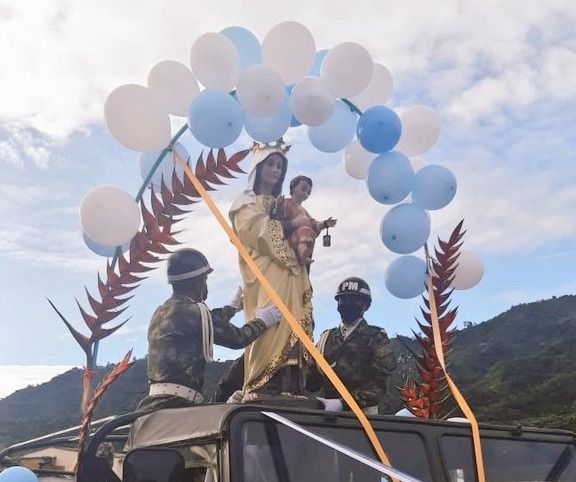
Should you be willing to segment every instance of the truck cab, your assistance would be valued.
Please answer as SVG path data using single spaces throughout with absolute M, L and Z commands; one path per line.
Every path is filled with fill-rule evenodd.
M 320 482 L 379 482 L 390 479 L 381 472 L 349 455 L 357 453 L 373 460 L 376 455 L 354 414 L 295 408 L 246 404 L 240 405 L 214 404 L 185 408 L 161 410 L 147 414 L 137 413 L 121 416 L 103 425 L 92 437 L 81 459 L 77 482 Z M 370 420 L 393 468 L 417 481 L 432 482 L 472 482 L 476 479 L 470 428 L 467 423 L 394 416 L 372 416 Z M 486 478 L 489 482 L 572 482 L 576 480 L 576 434 L 566 431 L 483 424 L 480 426 Z M 104 441 L 116 439 L 123 442 L 124 456 L 122 474 L 116 474 L 96 455 L 98 445 Z M 290 426 L 271 418 L 271 414 L 290 422 Z M 117 435 L 123 428 L 129 427 L 129 432 Z M 331 446 L 323 441 L 334 442 L 337 447 Z M 293 428 L 301 427 L 304 433 Z

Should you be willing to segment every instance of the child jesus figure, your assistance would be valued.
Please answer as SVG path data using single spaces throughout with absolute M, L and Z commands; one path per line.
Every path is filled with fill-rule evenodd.
M 311 217 L 302 204 L 310 195 L 312 188 L 312 180 L 308 177 L 300 175 L 290 181 L 290 198 L 279 197 L 277 201 L 277 207 L 278 217 L 282 222 L 284 229 L 290 245 L 294 249 L 297 259 L 301 265 L 310 265 L 313 261 L 312 256 L 316 237 L 320 234 L 323 229 L 336 226 L 337 220 L 331 217 L 323 221 L 318 221 Z

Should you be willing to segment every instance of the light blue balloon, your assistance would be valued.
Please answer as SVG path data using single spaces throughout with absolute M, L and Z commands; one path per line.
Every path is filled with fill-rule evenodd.
M 17 466 L 13 466 L 5 469 L 0 473 L 0 482 L 38 482 L 38 478 L 33 471 L 25 467 Z
M 245 122 L 245 128 L 247 133 L 255 140 L 262 143 L 274 142 L 284 135 L 290 126 L 290 122 L 292 117 L 292 113 L 290 108 L 289 95 L 285 94 L 282 104 L 272 116 L 261 117 L 257 116 L 246 115 Z
M 425 245 L 430 233 L 430 219 L 425 210 L 420 207 L 413 204 L 404 203 L 396 206 L 386 213 L 380 225 L 380 234 L 382 241 L 386 247 L 392 251 L 399 254 L 408 254 L 414 252 Z
M 373 160 L 368 169 L 366 182 L 370 195 L 378 202 L 384 204 L 396 204 L 405 198 L 410 192 L 412 188 L 414 179 L 414 173 L 413 168 L 407 156 L 397 151 L 391 151 L 378 156 Z
M 249 66 L 262 63 L 261 48 L 260 43 L 254 34 L 245 28 L 237 26 L 232 26 L 223 29 L 220 33 L 232 41 L 238 53 L 240 69 L 242 70 Z
M 313 64 L 309 71 L 307 75 L 310 76 L 320 76 L 320 70 L 322 62 L 324 58 L 328 52 L 328 49 L 322 49 L 316 52 Z
M 402 128 L 400 120 L 397 114 L 392 110 L 383 106 L 373 106 L 365 111 L 359 118 L 357 126 L 357 137 L 362 146 L 367 150 L 374 153 L 383 153 L 389 151 L 394 148 L 400 138 Z
M 357 116 L 342 100 L 335 100 L 334 109 L 332 114 L 326 122 L 318 126 L 311 126 L 307 128 L 308 135 L 311 142 L 317 149 L 323 152 L 333 153 L 345 148 L 350 143 L 354 136 L 356 128 Z
M 168 152 L 164 157 L 160 164 L 154 172 L 150 182 L 154 187 L 155 191 L 159 192 L 163 180 L 168 189 L 172 190 L 172 176 L 175 169 L 178 178 L 183 181 L 184 172 L 179 162 L 174 163 L 174 157 L 172 152 Z M 139 155 L 140 171 L 142 179 L 145 180 L 158 158 L 162 151 L 155 151 L 143 152 Z M 184 161 L 188 160 L 189 155 L 185 147 L 178 142 L 174 144 L 174 148 L 178 154 Z
M 94 253 L 101 256 L 106 257 L 115 257 L 117 247 L 112 246 L 108 246 L 97 243 L 90 238 L 83 232 L 83 239 L 87 247 Z M 121 246 L 121 252 L 123 253 L 127 251 L 130 246 L 130 242 L 129 242 Z
M 238 101 L 231 95 L 225 92 L 215 91 L 206 89 L 199 94 L 191 104 L 189 109 L 188 124 L 193 136 L 202 144 L 208 147 L 215 148 L 221 148 L 231 144 L 237 139 L 240 134 L 244 124 L 244 114 Z
M 424 260 L 415 256 L 410 255 L 400 257 L 393 261 L 387 268 L 385 285 L 389 292 L 397 298 L 406 299 L 414 298 L 422 293 L 426 287 L 427 273 L 427 268 Z
M 440 209 L 449 204 L 454 197 L 457 189 L 457 182 L 455 177 L 452 172 L 443 166 L 435 165 L 428 165 L 417 172 L 415 176 L 412 198 L 414 203 L 423 208 L 429 210 L 435 210 Z

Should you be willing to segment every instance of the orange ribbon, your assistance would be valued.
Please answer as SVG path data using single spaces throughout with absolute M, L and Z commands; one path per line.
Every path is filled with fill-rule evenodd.
M 436 303 L 432 281 L 432 270 L 429 270 L 427 285 L 428 294 L 433 333 L 434 344 L 437 358 L 442 368 L 450 389 L 458 405 L 461 409 L 469 422 L 471 426 L 475 458 L 476 470 L 478 478 L 478 482 L 485 482 L 485 475 L 480 437 L 478 423 L 472 411 L 448 373 L 446 368 L 440 330 Z

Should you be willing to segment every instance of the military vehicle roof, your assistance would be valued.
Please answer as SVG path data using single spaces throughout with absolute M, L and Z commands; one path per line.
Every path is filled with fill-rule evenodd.
M 236 410 L 237 406 L 229 404 L 209 404 L 183 408 L 167 409 L 155 411 L 134 421 L 129 435 L 126 447 L 128 449 L 169 444 L 184 440 L 216 436 L 221 432 L 223 423 L 228 414 Z

